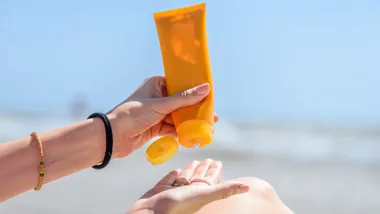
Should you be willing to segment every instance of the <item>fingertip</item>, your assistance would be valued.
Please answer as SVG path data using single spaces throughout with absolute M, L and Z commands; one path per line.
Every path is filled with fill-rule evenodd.
M 182 173 L 182 169 L 174 169 L 176 170 L 172 170 L 159 181 L 155 186 L 166 185 L 172 185 L 175 181 L 181 174 Z
M 212 158 L 208 158 L 203 161 L 205 163 L 211 164 L 214 160 Z
M 215 161 L 215 164 L 216 166 L 221 168 L 223 165 L 221 161 Z
M 248 192 L 250 188 L 249 186 L 245 184 L 240 184 L 242 185 L 237 185 L 239 186 L 235 187 L 234 192 L 236 194 L 240 194 Z
M 173 175 L 171 176 L 179 177 L 181 175 L 182 171 L 182 169 L 178 168 L 174 170 L 172 170 L 172 171 L 167 174 L 169 175 Z

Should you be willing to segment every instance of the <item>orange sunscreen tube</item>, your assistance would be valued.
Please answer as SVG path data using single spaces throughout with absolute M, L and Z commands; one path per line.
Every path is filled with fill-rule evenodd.
M 214 112 L 214 99 L 211 68 L 208 53 L 206 29 L 206 17 L 205 12 L 206 6 L 204 3 L 196 5 L 157 13 L 153 14 L 156 25 L 161 49 L 166 81 L 167 92 L 169 96 L 204 83 L 209 83 L 211 87 L 210 94 L 200 103 L 189 107 L 181 108 L 171 113 L 178 135 L 178 143 L 187 148 L 196 148 L 205 146 L 211 143 L 213 138 Z M 146 151 L 146 159 L 154 165 L 161 164 L 170 159 L 178 150 L 178 145 L 177 140 L 171 137 L 162 137 L 153 143 Z

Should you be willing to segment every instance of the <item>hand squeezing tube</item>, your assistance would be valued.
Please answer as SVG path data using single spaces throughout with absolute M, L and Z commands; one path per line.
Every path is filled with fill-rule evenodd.
M 163 62 L 166 82 L 167 92 L 169 96 L 204 83 L 209 83 L 211 87 L 210 93 L 202 102 L 192 106 L 181 108 L 171 113 L 178 136 L 178 141 L 171 137 L 162 137 L 149 146 L 146 152 L 146 159 L 154 165 L 161 164 L 170 159 L 178 150 L 178 143 L 187 148 L 194 148 L 203 147 L 211 143 L 213 138 L 214 112 L 214 98 L 211 68 L 208 53 L 206 29 L 206 17 L 205 12 L 206 6 L 204 3 L 196 5 L 162 12 L 155 13 L 154 18 L 158 34 Z

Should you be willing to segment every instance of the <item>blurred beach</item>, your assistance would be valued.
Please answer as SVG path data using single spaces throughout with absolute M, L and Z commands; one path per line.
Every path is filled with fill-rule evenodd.
M 0 214 L 82 214 L 125 213 L 134 201 L 170 170 L 185 166 L 194 159 L 213 158 L 224 162 L 224 180 L 247 175 L 265 179 L 273 185 L 282 199 L 295 213 L 320 214 L 379 214 L 380 170 L 380 59 L 380 1 L 354 1 L 334 0 L 308 1 L 292 0 L 288 1 L 268 0 L 213 1 L 205 0 L 207 4 L 207 44 L 213 75 L 215 102 L 215 110 L 222 119 L 215 126 L 215 137 L 212 144 L 202 149 L 180 149 L 177 155 L 167 163 L 154 167 L 145 160 L 144 148 L 122 160 L 114 160 L 106 169 L 98 171 L 88 169 L 44 186 L 40 192 L 31 191 L 0 204 Z M 105 112 L 119 103 L 137 88 L 146 77 L 164 74 L 156 25 L 152 15 L 156 12 L 202 3 L 196 0 L 172 1 L 73 1 L 18 1 L 4 0 L 0 5 L 0 143 L 27 136 L 32 132 L 42 132 L 75 122 L 70 116 L 83 119 L 92 112 Z
M 211 158 L 223 161 L 224 165 L 224 172 L 223 179 L 228 179 L 245 176 L 254 176 L 266 180 L 273 185 L 284 202 L 297 213 L 321 214 L 352 213 L 380 213 L 380 205 L 377 201 L 380 189 L 380 127 L 370 126 L 366 127 L 281 124 L 235 123 L 222 119 L 216 126 L 215 135 L 215 140 L 210 146 L 200 149 L 189 149 L 181 148 L 178 154 L 170 161 L 162 165 L 153 167 L 145 159 L 143 149 L 122 160 L 114 160 L 111 165 L 104 170 L 97 171 L 89 169 L 44 186 L 41 192 L 31 191 L 0 204 L 0 213 L 9 214 L 43 214 L 54 213 L 58 214 L 75 213 L 125 213 L 134 201 L 171 169 L 183 167 L 193 159 L 201 160 L 207 158 Z M 44 131 L 74 122 L 76 121 L 57 118 L 43 118 L 20 116 L 11 116 L 1 115 L 0 120 L 0 142 L 26 136 L 32 131 Z

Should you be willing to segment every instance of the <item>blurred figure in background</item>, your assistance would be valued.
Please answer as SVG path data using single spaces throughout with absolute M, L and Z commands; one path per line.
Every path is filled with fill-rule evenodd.
M 87 100 L 86 100 L 84 95 L 79 94 L 72 100 L 70 108 L 71 114 L 73 118 L 83 118 L 85 115 L 87 111 L 88 107 Z

